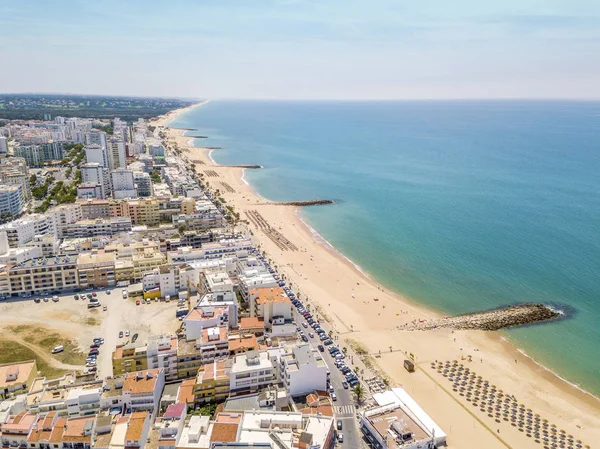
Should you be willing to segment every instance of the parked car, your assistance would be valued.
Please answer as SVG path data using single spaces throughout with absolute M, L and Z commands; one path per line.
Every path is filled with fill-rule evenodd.
M 332 401 L 337 401 L 337 397 L 334 391 L 333 393 L 332 391 L 331 396 Z
M 112 294 L 111 293 L 111 290 L 107 290 L 106 293 L 108 295 Z
M 48 302 L 49 300 L 49 298 L 48 297 L 44 297 L 43 300 L 44 302 Z
M 337 430 L 342 430 L 342 422 L 341 420 L 337 420 Z
M 52 301 L 54 302 L 58 302 L 59 300 L 58 296 L 53 296 Z
M 125 331 L 125 336 L 128 337 L 129 337 L 130 333 L 130 331 L 128 330 Z
M 92 294 L 92 297 L 96 297 L 97 295 L 96 291 L 95 293 L 94 291 Z
M 140 304 L 140 300 L 136 300 L 136 305 L 139 306 Z
M 343 380 L 342 385 L 344 389 L 348 389 L 349 388 L 348 383 L 349 382 L 344 381 Z
M 41 299 L 39 298 L 34 298 L 34 302 L 36 303 L 40 303 L 41 301 Z
M 343 435 L 342 433 L 338 433 L 337 435 L 337 439 L 339 443 L 343 443 Z
M 79 295 L 75 294 L 74 297 L 75 300 L 79 300 Z
M 318 345 L 318 348 L 320 352 L 324 352 L 324 346 L 322 345 Z
M 304 342 L 308 342 L 308 337 L 306 335 L 302 335 L 301 338 Z
M 308 334 L 310 338 L 314 338 L 314 333 L 310 332 L 308 333 L 310 334 Z
M 134 333 L 132 337 L 132 342 L 135 342 L 136 341 L 138 337 L 138 333 Z
M 107 311 L 107 307 L 105 304 L 103 307 L 103 311 Z
M 119 334 L 119 338 L 122 338 L 124 334 L 123 331 L 120 331 Z
M 306 322 L 302 322 L 302 326 L 305 328 L 308 328 L 308 324 Z
M 332 343 L 334 342 L 330 339 L 326 339 L 328 340 L 323 341 L 323 344 L 327 346 L 330 345 L 334 344 Z

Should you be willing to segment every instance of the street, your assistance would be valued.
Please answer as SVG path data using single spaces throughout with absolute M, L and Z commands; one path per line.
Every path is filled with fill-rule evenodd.
M 338 400 L 332 402 L 335 420 L 336 430 L 338 420 L 342 421 L 342 429 L 337 432 L 343 434 L 343 443 L 336 443 L 337 446 L 345 449 L 361 449 L 366 447 L 361 434 L 356 416 L 356 409 L 354 403 L 354 399 L 351 387 L 344 389 L 342 383 L 346 379 L 339 369 L 335 366 L 333 357 L 329 353 L 326 348 L 325 351 L 320 353 L 327 366 L 330 373 L 330 382 L 334 390 Z M 304 329 L 311 345 L 318 351 L 318 345 L 322 343 L 317 334 L 311 338 L 308 333 L 313 330 L 309 327 L 308 329 Z M 299 314 L 297 308 L 293 306 L 293 313 L 296 324 L 301 327 L 305 320 L 303 316 Z

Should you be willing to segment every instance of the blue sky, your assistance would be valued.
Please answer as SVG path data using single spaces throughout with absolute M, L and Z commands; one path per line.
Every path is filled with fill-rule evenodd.
M 508 0 L 490 2 L 469 0 L 404 2 L 399 0 L 256 0 L 136 1 L 120 0 L 18 1 L 0 0 L 0 92 L 51 92 L 208 98 L 349 99 L 478 98 L 600 98 L 600 1 Z

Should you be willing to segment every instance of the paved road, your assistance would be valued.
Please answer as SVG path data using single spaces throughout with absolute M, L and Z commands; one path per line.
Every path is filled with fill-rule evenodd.
M 359 428 L 353 396 L 350 389 L 343 389 L 342 382 L 346 381 L 344 376 L 335 365 L 327 349 L 321 354 L 330 372 L 330 380 L 334 388 L 337 397 L 337 401 L 333 402 L 333 406 L 335 419 L 335 424 L 337 429 L 337 421 L 340 420 L 342 424 L 342 431 L 337 431 L 343 434 L 343 443 L 337 443 L 337 446 L 346 449 L 362 449 L 366 447 L 363 441 L 361 432 Z M 321 344 L 320 338 L 316 335 L 312 338 L 308 337 L 308 332 L 312 332 L 312 328 L 305 328 L 301 325 L 305 321 L 303 316 L 298 313 L 294 306 L 294 319 L 298 326 L 300 326 L 309 339 L 309 343 L 316 348 Z

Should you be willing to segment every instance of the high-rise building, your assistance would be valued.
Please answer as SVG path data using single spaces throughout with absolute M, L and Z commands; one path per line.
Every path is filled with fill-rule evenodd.
M 105 199 L 111 194 L 111 186 L 109 170 L 97 162 L 90 162 L 81 165 L 82 182 L 86 184 L 92 184 L 100 187 L 101 195 L 99 199 Z
M 133 173 L 133 171 L 122 168 L 120 168 L 111 172 L 111 179 L 112 183 L 113 195 L 115 199 L 129 198 L 133 198 L 137 197 L 137 191 L 135 187 L 135 183 Z
M 108 150 L 109 166 L 112 171 L 118 168 L 126 168 L 126 158 L 125 143 L 121 140 L 112 137 L 108 145 Z
M 134 174 L 134 179 L 139 197 L 149 197 L 153 196 L 153 184 L 151 178 L 149 174 L 141 171 L 135 171 Z
M 106 168 L 109 168 L 109 164 L 108 155 L 106 148 L 99 145 L 95 144 L 93 145 L 89 145 L 85 147 L 86 157 L 86 161 L 89 163 L 97 163 Z
M 4 155 L 7 154 L 8 150 L 8 142 L 6 137 L 4 136 L 0 136 L 0 155 Z
M 15 185 L 0 185 L 0 215 L 10 214 L 14 217 L 19 216 L 22 212 L 25 205 L 25 199 L 22 185 L 17 184 Z
M 107 147 L 107 142 L 106 133 L 102 131 L 96 130 L 91 130 L 85 134 L 85 146 L 92 145 L 99 145 L 106 149 Z

